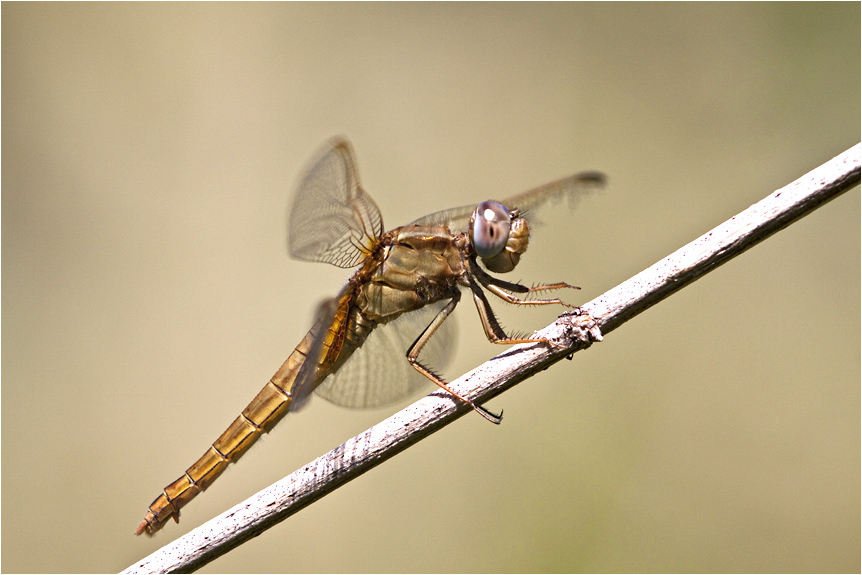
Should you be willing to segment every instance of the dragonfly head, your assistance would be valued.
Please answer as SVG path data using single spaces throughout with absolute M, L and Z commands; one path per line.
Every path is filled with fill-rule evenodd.
M 504 273 L 513 270 L 519 261 L 520 257 L 527 249 L 529 237 L 529 227 L 526 220 L 521 217 L 518 209 L 510 210 L 498 202 L 488 201 L 478 204 L 470 219 L 469 234 L 470 241 L 485 267 L 490 271 L 497 273 Z

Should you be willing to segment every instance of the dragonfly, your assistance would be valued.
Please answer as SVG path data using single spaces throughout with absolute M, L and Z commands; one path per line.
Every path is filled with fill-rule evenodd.
M 403 398 L 415 390 L 415 382 L 431 382 L 493 423 L 501 423 L 502 412 L 497 415 L 450 388 L 421 355 L 438 341 L 447 355 L 445 322 L 460 301 L 462 291 L 470 291 L 488 341 L 498 344 L 534 343 L 556 345 L 544 337 L 507 336 L 492 310 L 485 291 L 506 302 L 522 306 L 557 305 L 575 308 L 557 298 L 538 298 L 541 292 L 578 287 L 560 282 L 528 287 L 490 275 L 513 271 L 529 245 L 530 229 L 525 212 L 555 199 L 574 200 L 605 185 L 604 174 L 585 171 L 498 202 L 492 201 L 440 211 L 385 232 L 381 213 L 371 196 L 361 187 L 353 149 L 346 139 L 336 138 L 328 143 L 304 173 L 295 192 L 288 224 L 288 248 L 294 258 L 357 269 L 337 295 L 319 304 L 313 326 L 275 374 L 207 451 L 178 479 L 164 488 L 148 509 L 135 534 L 154 535 L 171 519 L 178 522 L 180 511 L 290 411 L 297 411 L 313 393 L 347 407 L 377 407 Z M 393 335 L 376 346 L 402 354 L 401 358 L 379 360 L 380 353 L 354 353 L 370 340 L 372 332 L 386 333 L 391 324 Z M 398 363 L 415 376 L 406 379 Z M 405 324 L 400 316 L 417 318 Z

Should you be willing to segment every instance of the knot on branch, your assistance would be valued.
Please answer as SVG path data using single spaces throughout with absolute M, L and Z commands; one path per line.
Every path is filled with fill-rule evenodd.
M 603 339 L 599 325 L 595 318 L 583 308 L 563 313 L 558 319 L 558 324 L 562 326 L 566 342 L 566 346 L 570 352 L 568 359 L 571 359 L 574 353 L 581 350 L 586 349 L 591 346 L 593 342 L 601 342 Z

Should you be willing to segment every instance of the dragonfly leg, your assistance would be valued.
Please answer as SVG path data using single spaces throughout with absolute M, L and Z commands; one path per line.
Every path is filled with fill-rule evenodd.
M 523 299 L 516 296 L 493 284 L 489 284 L 484 286 L 493 294 L 507 302 L 518 305 L 546 305 L 557 304 L 574 309 L 578 308 L 557 298 L 539 299 L 532 300 Z M 532 293 L 554 289 L 571 288 L 575 288 L 566 284 L 551 284 L 549 285 L 539 285 L 532 288 L 525 288 L 528 290 L 520 293 Z
M 455 296 L 448 303 L 435 317 L 418 338 L 414 341 L 407 354 L 407 359 L 413 368 L 444 390 L 467 404 L 474 410 L 490 422 L 497 424 L 501 423 L 502 417 L 502 411 L 499 415 L 491 412 L 451 389 L 445 381 L 428 368 L 418 361 L 418 356 L 431 337 L 453 311 L 460 299 L 460 292 L 456 292 Z
M 578 308 L 557 298 L 539 299 L 522 299 L 512 293 L 528 294 L 561 289 L 580 289 L 579 287 L 562 282 L 550 284 L 540 284 L 529 288 L 520 284 L 508 282 L 489 275 L 477 266 L 473 266 L 471 270 L 478 282 L 492 293 L 507 302 L 517 305 L 549 305 L 556 304 L 575 309 Z
M 508 345 L 526 343 L 542 343 L 561 348 L 565 347 L 544 337 L 536 338 L 511 337 L 507 335 L 500 325 L 484 293 L 479 285 L 471 281 L 470 286 L 485 334 L 489 341 L 497 344 Z M 523 301 L 493 285 L 487 285 L 488 290 L 503 299 L 512 303 L 528 305 L 544 305 L 561 303 L 559 299 L 547 300 Z

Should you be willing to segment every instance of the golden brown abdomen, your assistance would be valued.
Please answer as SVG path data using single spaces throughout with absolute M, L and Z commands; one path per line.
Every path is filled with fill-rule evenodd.
M 321 324 L 319 320 L 306 335 L 277 372 L 236 419 L 197 462 L 187 469 L 184 475 L 166 487 L 161 495 L 154 500 L 136 531 L 137 536 L 143 533 L 151 535 L 157 531 L 171 518 L 178 522 L 180 509 L 214 482 L 229 464 L 238 460 L 262 434 L 270 430 L 289 410 L 293 401 L 295 392 L 294 386 L 300 369 L 304 363 Z M 325 376 L 326 370 L 318 368 L 316 385 Z M 338 329 L 342 322 L 335 321 L 332 328 Z M 347 306 L 347 300 L 342 298 L 341 302 Z M 333 338 L 327 338 L 326 343 L 331 342 Z

